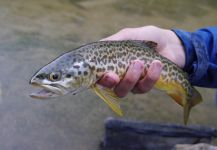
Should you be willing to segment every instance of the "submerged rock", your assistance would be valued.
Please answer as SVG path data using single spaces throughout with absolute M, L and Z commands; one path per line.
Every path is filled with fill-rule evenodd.
M 103 141 L 101 144 L 101 149 L 104 150 L 160 150 L 158 149 L 169 150 L 174 149 L 176 144 L 187 144 L 206 143 L 210 143 L 213 139 L 217 137 L 217 129 L 208 127 L 198 126 L 189 126 L 169 124 L 159 124 L 153 123 L 139 122 L 109 118 L 105 123 L 105 136 Z
M 208 144 L 202 143 L 198 143 L 200 144 L 191 144 L 193 145 L 187 144 L 179 144 L 175 146 L 175 150 L 217 150 L 217 147 L 215 146 L 213 146 Z

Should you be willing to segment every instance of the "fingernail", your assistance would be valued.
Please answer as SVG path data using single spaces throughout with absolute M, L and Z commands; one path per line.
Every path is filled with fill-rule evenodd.
M 142 66 L 141 62 L 137 61 L 134 61 L 133 64 L 133 68 L 137 70 L 139 69 L 143 69 L 143 64 Z
M 160 71 L 163 67 L 162 63 L 158 62 L 154 62 L 153 67 L 157 69 L 160 69 Z
M 163 68 L 163 67 L 162 63 L 158 62 L 154 62 L 153 64 L 153 68 L 152 69 L 151 68 L 152 72 L 153 75 L 160 74 Z

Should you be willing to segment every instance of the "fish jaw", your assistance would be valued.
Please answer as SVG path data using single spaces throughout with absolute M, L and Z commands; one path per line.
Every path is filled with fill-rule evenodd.
M 47 90 L 43 89 L 39 90 L 30 94 L 29 96 L 36 99 L 43 99 L 54 98 L 59 96 L 61 96 L 57 94 Z
M 42 83 L 42 85 L 36 82 L 30 82 L 31 85 L 38 88 L 42 88 L 30 94 L 30 97 L 38 99 L 45 99 L 57 97 L 61 96 L 67 93 L 66 91 L 57 87 L 49 85 L 43 85 Z

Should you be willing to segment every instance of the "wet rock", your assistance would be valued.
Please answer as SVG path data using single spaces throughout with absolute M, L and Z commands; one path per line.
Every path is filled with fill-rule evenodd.
M 179 144 L 175 146 L 175 150 L 217 150 L 217 147 L 215 146 L 203 143 L 198 143 L 200 144 L 192 144 L 194 145 L 186 144 Z
M 160 124 L 141 122 L 114 119 L 110 118 L 105 121 L 105 136 L 103 141 L 101 144 L 101 149 L 104 150 L 160 150 L 158 149 L 169 150 L 174 149 L 175 145 L 180 144 L 187 144 L 206 143 L 210 143 L 213 138 L 217 137 L 217 129 L 208 127 L 198 126 L 189 126 L 169 124 Z

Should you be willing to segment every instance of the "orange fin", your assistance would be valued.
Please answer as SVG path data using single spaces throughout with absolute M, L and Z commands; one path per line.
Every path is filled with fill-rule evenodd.
M 180 83 L 176 82 L 177 83 L 167 82 L 167 83 L 162 80 L 162 77 L 160 77 L 160 78 L 155 85 L 155 87 L 161 90 L 166 91 L 169 96 L 173 98 L 176 102 L 177 103 L 183 107 L 183 116 L 184 124 L 188 124 L 187 123 L 189 116 L 191 108 L 202 101 L 202 98 L 199 92 L 193 87 L 192 88 L 192 97 L 187 97 L 187 92 Z
M 176 102 L 182 106 L 183 106 L 183 116 L 184 124 L 186 125 L 188 121 L 190 113 L 192 107 L 196 105 L 202 101 L 202 97 L 198 91 L 193 87 L 192 88 L 192 93 L 193 91 L 192 97 L 188 98 L 187 99 L 186 95 L 181 96 L 183 95 L 178 91 L 174 91 L 173 93 L 168 93 L 168 95 L 170 95 Z
M 168 93 L 168 95 L 174 99 L 179 105 L 183 106 L 182 102 L 182 98 L 179 94 L 175 93 Z
M 179 105 L 183 106 L 183 99 L 185 99 L 186 95 L 186 93 L 181 84 L 180 84 L 176 82 L 177 83 L 169 82 L 165 82 L 161 79 L 163 78 L 161 76 L 160 78 L 155 85 L 155 86 L 157 89 L 165 91 L 168 95 L 174 99 Z
M 174 91 L 174 93 L 168 93 L 168 95 L 172 97 L 177 103 L 183 107 L 183 120 L 185 125 L 187 124 L 189 117 L 191 108 L 192 108 L 191 104 L 186 99 L 181 96 L 182 95 L 178 93 L 180 92 Z

